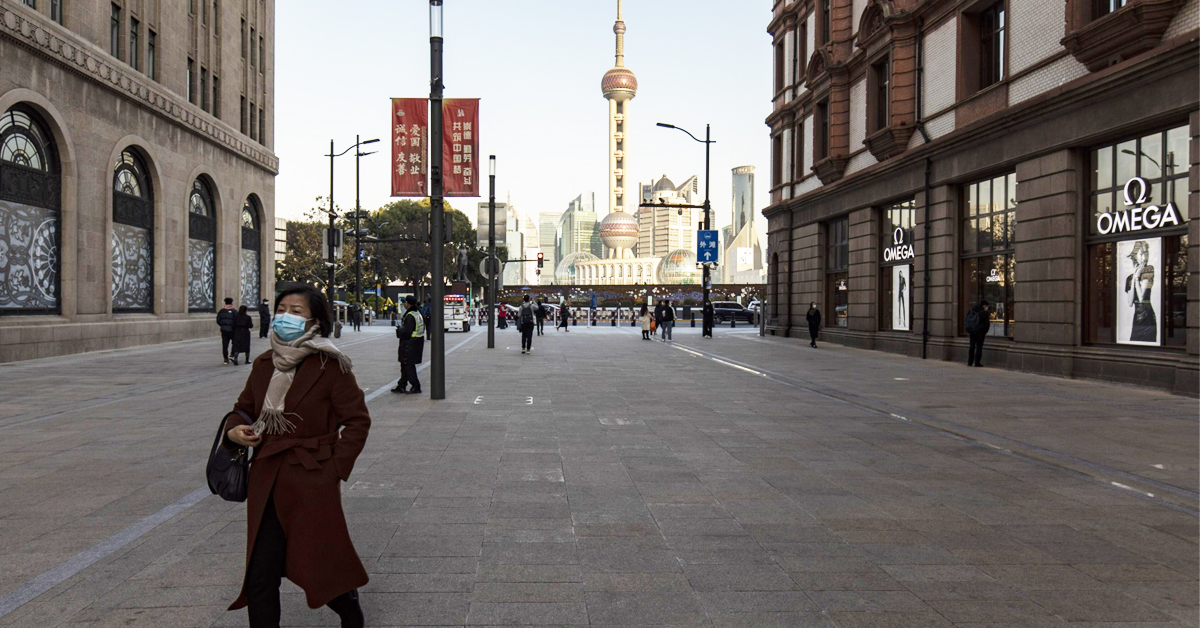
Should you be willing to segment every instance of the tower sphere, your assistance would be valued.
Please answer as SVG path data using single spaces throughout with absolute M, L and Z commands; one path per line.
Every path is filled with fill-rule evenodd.
M 632 99 L 636 95 L 637 81 L 633 72 L 625 67 L 614 67 L 604 74 L 601 84 L 603 94 L 606 99 L 621 101 Z
M 639 233 L 637 220 L 627 212 L 621 211 L 614 211 L 607 215 L 601 222 L 598 228 L 599 235 L 605 247 L 612 249 L 630 249 L 638 243 Z

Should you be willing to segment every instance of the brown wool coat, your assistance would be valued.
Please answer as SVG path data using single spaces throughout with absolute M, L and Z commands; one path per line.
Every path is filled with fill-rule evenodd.
M 369 579 L 352 543 L 342 509 L 340 481 L 347 481 L 367 438 L 371 420 L 362 392 L 352 372 L 342 373 L 337 360 L 317 353 L 303 360 L 284 401 L 287 417 L 296 427 L 296 432 L 283 436 L 266 434 L 252 461 L 248 482 L 248 526 L 247 561 L 248 565 L 269 496 L 273 494 L 275 507 L 287 539 L 285 576 L 304 590 L 309 607 L 318 608 L 346 591 L 364 586 Z M 273 370 L 271 350 L 255 359 L 250 375 L 235 407 L 254 417 L 259 415 Z M 247 606 L 244 575 L 242 591 L 228 610 L 234 610 Z M 226 429 L 245 422 L 236 414 L 231 414 Z

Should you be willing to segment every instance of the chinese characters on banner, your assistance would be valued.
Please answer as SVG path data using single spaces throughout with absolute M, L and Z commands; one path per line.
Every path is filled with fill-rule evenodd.
M 479 99 L 444 99 L 443 104 L 443 173 L 444 197 L 479 197 L 478 124 Z
M 427 180 L 428 99 L 422 98 L 394 98 L 392 102 L 392 169 L 391 173 L 392 187 L 391 196 L 423 197 L 428 195 Z

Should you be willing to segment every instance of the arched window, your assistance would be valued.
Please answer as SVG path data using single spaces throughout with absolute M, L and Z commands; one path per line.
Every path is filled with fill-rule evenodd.
M 154 215 L 152 191 L 144 162 L 135 149 L 126 148 L 118 157 L 114 166 L 113 193 L 113 221 L 111 233 L 111 285 L 112 307 L 114 312 L 149 312 L 153 310 L 153 223 Z
M 215 308 L 215 250 L 216 230 L 215 207 L 210 185 L 204 176 L 194 180 L 188 202 L 189 233 L 188 270 L 188 307 L 190 312 L 212 312 Z
M 251 195 L 246 200 L 241 212 L 241 259 L 240 266 L 241 288 L 241 304 L 253 309 L 260 299 L 261 227 L 261 211 L 257 196 Z
M 60 311 L 59 278 L 61 171 L 56 149 L 48 129 L 34 111 L 22 105 L 17 105 L 0 115 L 0 314 L 55 314 Z

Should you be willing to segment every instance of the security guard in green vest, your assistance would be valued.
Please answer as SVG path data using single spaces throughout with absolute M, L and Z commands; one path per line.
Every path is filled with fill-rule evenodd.
M 406 310 L 401 324 L 397 329 L 397 335 L 399 339 L 398 358 L 401 364 L 401 376 L 397 384 L 390 392 L 397 393 L 417 394 L 422 392 L 417 376 L 417 366 L 422 360 L 423 349 L 425 338 L 425 321 L 418 307 L 418 301 L 414 296 L 410 295 L 405 298 Z

